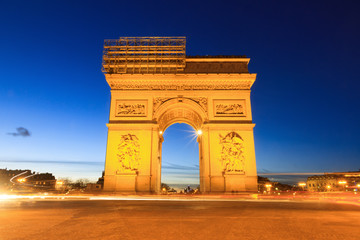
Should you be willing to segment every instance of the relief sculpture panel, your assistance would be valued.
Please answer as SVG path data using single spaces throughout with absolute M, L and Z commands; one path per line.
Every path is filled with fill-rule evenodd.
M 168 101 L 174 99 L 178 99 L 179 101 L 185 99 L 190 100 L 196 103 L 207 113 L 208 105 L 208 101 L 206 97 L 193 97 L 189 98 L 185 97 L 175 97 L 171 98 L 167 97 L 156 97 L 158 98 L 154 98 L 153 107 L 154 114 L 158 108 L 163 104 Z
M 173 98 L 165 97 L 156 97 L 155 99 L 154 97 L 153 108 L 153 112 L 155 113 L 158 108 L 164 103 L 167 101 L 172 99 Z
M 214 115 L 218 117 L 221 116 L 246 116 L 245 109 L 245 100 L 214 100 Z
M 206 97 L 200 97 L 196 98 L 191 98 L 191 100 L 192 100 L 201 106 L 206 113 L 207 113 L 208 105 L 208 101 Z
M 243 142 L 244 142 L 240 135 L 234 132 L 229 132 L 224 138 L 220 133 L 219 138 L 220 136 L 221 154 L 220 159 L 224 173 L 239 173 L 244 174 L 245 153 L 244 148 Z
M 197 128 L 197 127 L 201 126 L 202 122 L 202 121 L 199 115 L 194 112 L 184 109 L 175 109 L 169 111 L 163 115 L 161 117 L 159 120 L 159 125 L 161 129 L 165 128 L 166 124 L 170 122 L 172 119 L 176 119 L 181 118 L 185 119 L 194 124 L 193 127 Z
M 120 164 L 118 169 L 116 172 L 116 174 L 130 173 L 134 173 L 138 170 L 140 158 L 140 145 L 138 140 L 140 140 L 134 135 L 130 134 L 126 134 L 121 136 L 120 144 L 118 146 L 118 151 L 117 158 Z
M 123 117 L 146 116 L 147 110 L 147 100 L 118 100 L 116 101 L 116 105 L 115 116 L 118 117 Z

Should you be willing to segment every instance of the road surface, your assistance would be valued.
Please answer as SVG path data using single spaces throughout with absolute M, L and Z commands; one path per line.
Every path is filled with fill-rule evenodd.
M 360 239 L 360 207 L 346 204 L 339 204 L 320 201 L 225 201 L 212 200 L 208 201 L 196 200 L 196 201 L 122 200 L 15 200 L 0 201 L 0 240 L 15 239 L 37 240 L 44 239 L 174 239 L 299 239 L 322 239 L 326 240 L 335 239 Z

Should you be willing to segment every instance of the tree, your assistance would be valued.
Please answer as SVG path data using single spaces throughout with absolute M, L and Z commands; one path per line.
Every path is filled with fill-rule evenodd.
M 169 191 L 170 190 L 170 186 L 165 183 L 161 183 L 161 190 L 163 190 L 165 188 L 166 191 Z
M 88 183 L 90 183 L 90 181 L 88 179 L 82 178 L 83 179 L 79 179 L 75 182 L 74 187 L 77 188 L 82 189 L 80 188 L 85 188 Z

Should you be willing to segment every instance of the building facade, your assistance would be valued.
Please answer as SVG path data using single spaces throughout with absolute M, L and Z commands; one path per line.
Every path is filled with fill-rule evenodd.
M 360 187 L 360 172 L 336 172 L 332 173 L 325 173 L 324 175 L 312 176 L 307 178 L 307 187 L 308 191 L 317 192 L 343 191 L 357 191 Z
M 42 189 L 47 190 L 54 190 L 55 188 L 56 180 L 54 176 L 50 173 L 36 173 L 31 171 L 27 169 L 23 170 L 19 169 L 14 170 L 6 169 L 0 169 L 0 188 L 3 188 L 4 190 L 21 189 L 29 189 L 38 190 Z

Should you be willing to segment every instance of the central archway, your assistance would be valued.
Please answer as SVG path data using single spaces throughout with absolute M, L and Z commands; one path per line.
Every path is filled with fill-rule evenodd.
M 204 184 L 204 173 L 203 175 L 204 164 L 202 155 L 201 146 L 202 128 L 204 123 L 207 119 L 206 113 L 201 104 L 200 105 L 202 99 L 197 99 L 185 98 L 180 96 L 172 98 L 163 99 L 158 106 L 155 106 L 154 116 L 154 120 L 156 120 L 159 126 L 160 141 L 159 142 L 159 166 L 157 186 L 158 192 L 160 191 L 161 179 L 162 150 L 162 146 L 164 139 L 163 134 L 167 128 L 173 124 L 178 123 L 185 123 L 193 127 L 198 134 L 197 139 L 199 146 L 199 170 L 200 168 L 199 176 L 200 190 L 201 192 L 205 191 Z
M 199 144 L 197 140 L 198 135 L 193 127 L 185 123 L 174 123 L 167 128 L 162 135 L 164 140 L 162 143 L 161 156 L 161 185 L 162 191 L 167 187 L 173 188 L 179 192 L 184 190 L 188 185 L 194 190 L 200 186 L 199 165 Z
M 207 118 L 206 113 L 199 103 L 201 100 L 196 100 L 189 98 L 178 97 L 174 98 L 162 99 L 157 99 L 158 103 L 154 107 L 154 120 L 158 121 L 160 131 L 164 132 L 167 127 L 174 123 L 186 123 L 193 127 L 196 130 L 200 130 L 204 122 Z

